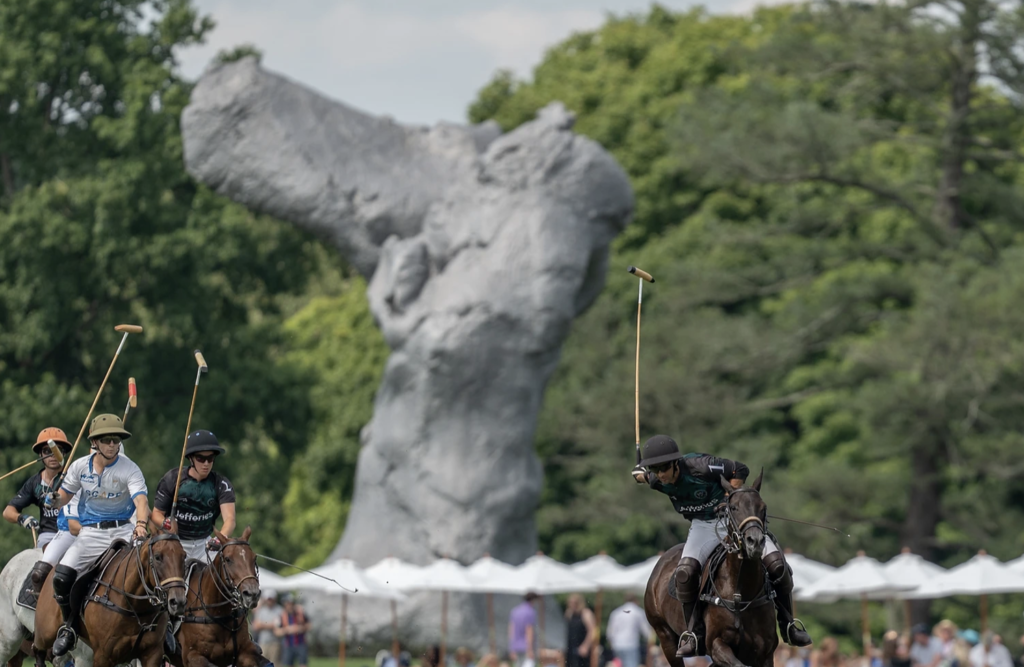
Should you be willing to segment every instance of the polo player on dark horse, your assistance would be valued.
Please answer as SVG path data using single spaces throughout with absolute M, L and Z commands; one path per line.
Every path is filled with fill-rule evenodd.
M 699 601 L 702 566 L 722 541 L 716 529 L 716 511 L 726 498 L 726 492 L 720 480 L 724 478 L 736 489 L 741 488 L 749 473 L 748 467 L 742 463 L 701 453 L 682 454 L 674 441 L 666 435 L 656 435 L 643 445 L 641 460 L 631 473 L 638 483 L 648 483 L 651 488 L 669 496 L 676 511 L 692 523 L 675 574 L 677 597 L 682 606 L 687 628 L 680 636 L 676 658 L 695 657 L 704 645 L 704 621 Z M 765 543 L 762 560 L 775 594 L 774 602 L 782 639 L 792 646 L 803 647 L 811 644 L 811 639 L 800 621 L 794 618 L 792 601 L 793 579 L 782 552 L 772 536 Z

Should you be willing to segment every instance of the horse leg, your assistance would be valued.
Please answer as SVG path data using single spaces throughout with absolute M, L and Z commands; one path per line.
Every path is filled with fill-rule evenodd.
M 217 667 L 205 657 L 198 652 L 192 652 L 191 654 L 185 662 L 185 667 Z M 149 665 L 143 664 L 143 667 L 160 667 L 160 662 L 154 665 Z
M 657 623 L 653 628 L 658 638 L 661 645 L 661 649 L 668 662 L 671 667 L 685 667 L 684 660 L 676 657 L 676 650 L 679 639 L 679 635 L 674 632 L 666 623 Z
M 732 649 L 722 638 L 719 637 L 714 640 L 710 653 L 712 659 L 716 667 L 748 667 L 736 657 Z
M 270 660 L 263 656 L 261 652 L 253 646 L 243 650 L 239 653 L 236 667 L 266 667 L 273 664 Z

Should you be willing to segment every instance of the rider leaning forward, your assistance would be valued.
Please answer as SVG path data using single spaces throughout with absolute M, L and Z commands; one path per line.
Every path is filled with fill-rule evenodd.
M 716 526 L 716 514 L 719 506 L 725 501 L 726 493 L 720 482 L 720 477 L 727 479 L 733 488 L 741 488 L 749 473 L 747 466 L 739 462 L 699 453 L 681 454 L 676 443 L 667 435 L 657 435 L 647 441 L 642 448 L 642 459 L 631 473 L 638 483 L 648 483 L 651 488 L 669 496 L 675 510 L 692 523 L 675 574 L 677 596 L 682 605 L 688 629 L 680 638 L 676 655 L 680 658 L 695 656 L 703 642 L 704 629 L 703 614 L 698 606 L 702 566 L 721 542 Z M 792 602 L 793 582 L 791 572 L 773 536 L 769 533 L 762 559 L 775 594 L 774 600 L 782 639 L 791 645 L 800 647 L 810 645 L 811 639 L 800 621 L 794 618 Z
M 221 534 L 229 537 L 235 528 L 235 496 L 232 484 L 224 475 L 213 471 L 214 459 L 225 451 L 213 433 L 207 430 L 197 430 L 187 437 L 185 455 L 190 464 L 181 478 L 175 519 L 180 539 L 188 558 L 209 562 L 210 552 L 218 549 L 220 545 L 216 537 L 212 536 L 216 520 L 223 515 Z M 170 531 L 170 515 L 176 486 L 179 482 L 179 468 L 174 468 L 164 475 L 157 487 L 152 518 L 154 522 Z
M 77 612 L 72 607 L 70 593 L 81 569 L 88 566 L 118 539 L 128 540 L 146 538 L 149 513 L 146 483 L 142 472 L 137 465 L 121 452 L 122 441 L 132 436 L 123 427 L 121 418 L 112 414 L 102 414 L 94 418 L 90 426 L 89 439 L 96 451 L 71 463 L 57 496 L 50 501 L 55 508 L 65 505 L 77 494 L 77 515 L 82 526 L 79 536 L 55 568 L 53 579 L 54 597 L 61 609 L 64 620 L 52 649 L 54 656 L 61 656 L 76 646 L 77 636 L 74 628 Z M 137 516 L 134 527 L 131 520 L 133 513 Z

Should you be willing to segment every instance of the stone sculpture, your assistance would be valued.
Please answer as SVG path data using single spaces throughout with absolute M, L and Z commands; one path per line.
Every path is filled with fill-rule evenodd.
M 497 125 L 410 127 L 359 112 L 263 69 L 251 58 L 210 67 L 198 83 L 182 118 L 186 167 L 196 178 L 236 201 L 293 223 L 332 243 L 369 281 L 370 308 L 392 351 L 376 396 L 372 422 L 364 428 L 354 498 L 345 533 L 331 557 L 350 557 L 365 567 L 390 554 L 420 564 L 443 554 L 469 563 L 487 552 L 509 563 L 520 563 L 537 549 L 534 513 L 542 483 L 542 469 L 531 444 L 544 390 L 574 318 L 591 304 L 605 283 L 609 244 L 630 219 L 634 199 L 625 173 L 600 145 L 571 131 L 574 117 L 556 102 L 541 110 L 535 120 L 503 135 Z

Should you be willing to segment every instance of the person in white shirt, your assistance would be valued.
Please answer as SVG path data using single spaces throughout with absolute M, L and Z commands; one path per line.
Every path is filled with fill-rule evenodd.
M 64 621 L 53 647 L 53 656 L 60 656 L 71 650 L 78 641 L 74 627 L 77 613 L 71 604 L 71 590 L 80 570 L 87 567 L 116 540 L 144 539 L 147 535 L 146 525 L 149 517 L 148 492 L 143 474 L 137 465 L 121 452 L 121 442 L 132 435 L 123 428 L 122 419 L 112 414 L 101 414 L 91 422 L 89 436 L 94 452 L 71 463 L 55 498 L 48 499 L 51 505 L 61 507 L 76 497 L 78 519 L 82 527 L 78 536 L 54 570 L 53 583 L 54 597 L 61 609 Z M 133 528 L 132 515 L 137 517 Z
M 612 611 L 607 624 L 607 639 L 615 657 L 621 661 L 622 667 L 638 667 L 646 653 L 646 649 L 652 630 L 646 619 L 645 611 L 637 604 L 635 594 L 626 594 L 626 602 Z
M 986 631 L 982 636 L 981 642 L 972 647 L 967 657 L 971 667 L 1014 667 L 1013 659 L 1007 647 L 999 642 L 994 642 L 992 631 Z

